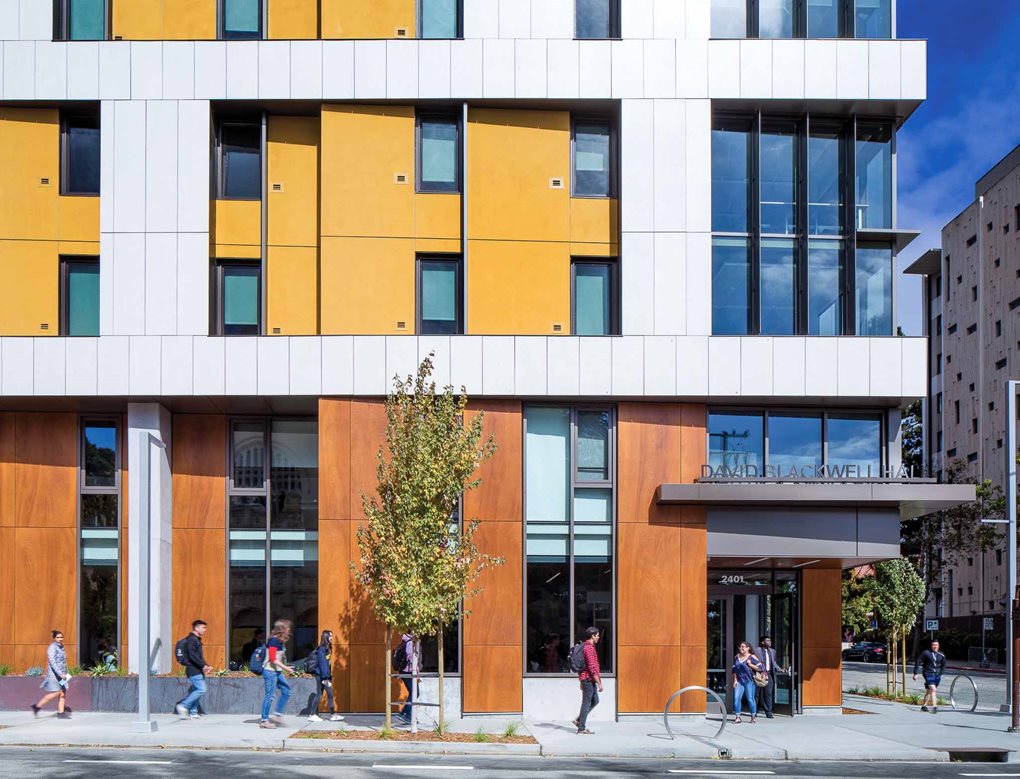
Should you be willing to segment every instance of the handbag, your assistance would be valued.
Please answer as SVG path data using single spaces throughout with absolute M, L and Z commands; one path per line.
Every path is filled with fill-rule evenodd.
M 753 678 L 754 684 L 758 687 L 766 687 L 769 683 L 769 677 L 768 673 L 762 670 L 757 670 L 753 672 Z

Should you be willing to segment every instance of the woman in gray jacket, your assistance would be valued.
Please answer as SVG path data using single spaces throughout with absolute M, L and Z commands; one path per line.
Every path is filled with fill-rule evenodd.
M 58 698 L 58 708 L 57 719 L 70 719 L 70 713 L 66 710 L 66 693 L 68 682 L 70 678 L 67 667 L 63 632 L 58 630 L 52 630 L 52 636 L 53 640 L 47 650 L 47 667 L 41 687 L 46 693 L 38 702 L 31 707 L 34 715 L 38 716 L 40 709 L 55 698 Z

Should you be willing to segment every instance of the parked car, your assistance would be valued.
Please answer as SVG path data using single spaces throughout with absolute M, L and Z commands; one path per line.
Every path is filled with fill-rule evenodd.
M 846 649 L 842 650 L 842 660 L 860 660 L 868 663 L 886 659 L 887 648 L 885 644 L 876 642 L 859 642 Z

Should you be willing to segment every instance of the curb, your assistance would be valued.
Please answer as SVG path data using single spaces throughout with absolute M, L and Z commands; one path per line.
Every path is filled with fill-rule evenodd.
M 541 744 L 510 744 L 461 742 L 445 743 L 408 741 L 360 740 L 289 738 L 284 741 L 284 751 L 363 753 L 410 753 L 480 755 L 518 755 L 539 756 L 543 754 Z

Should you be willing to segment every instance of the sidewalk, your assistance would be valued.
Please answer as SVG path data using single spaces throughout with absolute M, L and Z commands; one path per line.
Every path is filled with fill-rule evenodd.
M 477 743 L 430 744 L 378 741 L 297 739 L 291 737 L 302 728 L 322 730 L 378 728 L 381 716 L 349 716 L 347 723 L 308 723 L 299 716 L 287 717 L 288 726 L 273 730 L 259 730 L 257 717 L 244 715 L 211 715 L 203 721 L 180 720 L 167 714 L 154 717 L 160 728 L 153 734 L 132 733 L 130 727 L 134 714 L 76 713 L 71 721 L 55 720 L 51 714 L 34 720 L 30 713 L 0 712 L 0 746 L 40 746 L 45 745 L 318 751 L 442 753 L 651 758 L 717 758 L 723 749 L 734 759 L 807 760 L 949 761 L 951 752 L 982 751 L 1011 751 L 1008 759 L 1019 761 L 1020 735 L 1005 733 L 1009 716 L 991 712 L 964 713 L 945 710 L 936 715 L 920 713 L 915 707 L 845 695 L 845 706 L 867 713 L 855 715 L 760 718 L 756 724 L 728 724 L 718 742 L 712 739 L 719 721 L 672 722 L 677 738 L 671 741 L 660 720 L 652 718 L 600 724 L 595 736 L 577 736 L 569 723 L 526 721 L 520 732 L 532 734 L 540 745 L 508 745 Z M 480 726 L 490 733 L 499 733 L 512 718 L 465 718 L 451 723 L 454 732 L 475 733 Z

